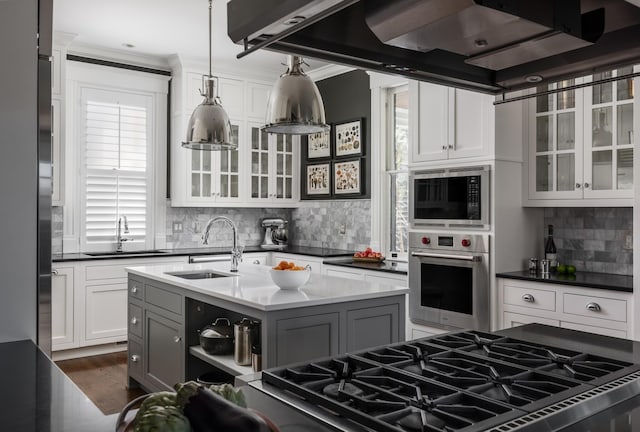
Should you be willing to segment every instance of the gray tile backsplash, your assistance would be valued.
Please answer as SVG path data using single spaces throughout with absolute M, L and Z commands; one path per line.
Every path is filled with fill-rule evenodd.
M 633 248 L 626 248 L 626 242 L 627 236 L 633 236 L 633 208 L 546 208 L 544 216 L 545 220 L 545 226 L 554 225 L 554 240 L 557 250 L 558 258 L 561 263 L 575 265 L 577 270 L 628 275 L 633 275 Z
M 240 245 L 258 245 L 262 243 L 264 230 L 260 226 L 261 220 L 265 218 L 276 217 L 291 221 L 291 209 L 253 208 L 181 208 L 171 207 L 167 201 L 166 226 L 166 248 L 175 248 L 208 247 L 203 245 L 201 239 L 202 233 L 209 219 L 218 216 L 225 216 L 234 221 L 238 231 L 238 240 Z M 232 230 L 225 224 L 219 223 L 210 230 L 209 246 L 224 246 L 232 244 Z M 182 222 L 183 233 L 173 233 L 173 222 Z
M 370 200 L 335 200 L 333 201 L 324 201 L 308 202 L 305 206 L 292 210 L 290 229 L 290 234 L 292 238 L 292 244 L 352 250 L 361 250 L 370 245 L 371 237 L 371 209 Z M 340 233 L 342 227 L 345 234 Z

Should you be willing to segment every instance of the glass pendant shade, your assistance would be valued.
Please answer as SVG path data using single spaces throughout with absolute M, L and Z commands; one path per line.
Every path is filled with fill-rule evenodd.
M 189 120 L 187 127 L 187 134 L 186 141 L 182 143 L 182 147 L 198 150 L 213 150 L 236 149 L 237 145 L 233 143 L 231 129 L 231 124 L 228 115 L 222 106 L 219 100 L 214 95 L 215 81 L 210 78 L 205 80 L 205 88 L 204 99 L 202 103 L 195 108 Z
M 319 91 L 313 80 L 304 73 L 301 67 L 303 62 L 301 58 L 296 56 L 289 56 L 288 60 L 289 64 L 287 72 L 280 77 L 274 85 L 268 101 L 266 123 L 262 129 L 269 133 L 274 133 L 300 135 L 311 134 L 328 131 L 329 127 L 326 122 L 323 102 Z

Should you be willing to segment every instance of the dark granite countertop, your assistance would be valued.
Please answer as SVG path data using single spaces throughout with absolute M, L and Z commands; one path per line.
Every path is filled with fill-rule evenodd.
M 0 343 L 0 386 L 3 390 L 0 397 L 0 408 L 1 430 L 6 431 L 35 432 L 87 432 L 111 432 L 115 431 L 116 415 L 105 416 L 53 362 L 30 340 Z
M 624 275 L 588 272 L 577 272 L 573 275 L 551 273 L 547 276 L 543 277 L 540 273 L 534 274 L 527 271 L 515 271 L 513 272 L 496 273 L 496 277 L 522 280 L 547 283 L 586 287 L 625 292 L 633 292 L 633 277 Z
M 176 249 L 159 249 L 145 253 L 135 253 L 135 254 L 124 252 L 120 254 L 108 254 L 95 256 L 82 253 L 74 253 L 52 254 L 52 262 L 66 262 L 96 260 L 159 257 L 182 256 L 215 255 L 222 255 L 230 253 L 230 246 L 223 247 L 182 248 Z M 244 253 L 261 252 L 280 252 L 318 257 L 323 258 L 347 256 L 353 255 L 353 251 L 313 247 L 309 247 L 298 245 L 290 245 L 282 249 L 264 249 L 257 245 L 245 246 Z
M 388 261 L 386 260 L 380 263 L 362 262 L 355 261 L 350 257 L 348 258 L 333 258 L 324 260 L 323 264 L 333 265 L 337 266 L 355 268 L 363 270 L 371 270 L 406 275 L 407 273 L 408 265 L 406 262 Z

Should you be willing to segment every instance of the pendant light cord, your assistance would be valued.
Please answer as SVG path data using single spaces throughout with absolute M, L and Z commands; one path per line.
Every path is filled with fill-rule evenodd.
M 211 79 L 212 75 L 212 37 L 213 39 L 212 32 L 212 0 L 209 0 L 209 76 Z

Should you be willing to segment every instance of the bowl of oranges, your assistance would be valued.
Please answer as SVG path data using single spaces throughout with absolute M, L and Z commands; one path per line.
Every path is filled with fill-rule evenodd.
M 270 268 L 270 275 L 272 280 L 280 289 L 287 290 L 296 290 L 305 284 L 309 280 L 310 274 L 310 269 L 303 266 L 299 266 L 292 262 L 288 262 L 283 260 L 274 267 Z

